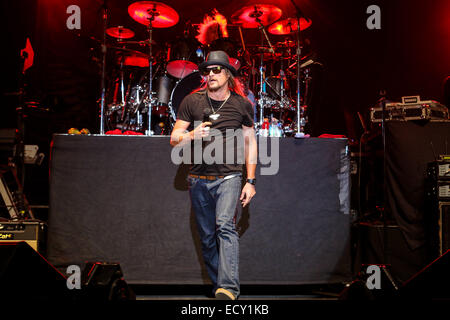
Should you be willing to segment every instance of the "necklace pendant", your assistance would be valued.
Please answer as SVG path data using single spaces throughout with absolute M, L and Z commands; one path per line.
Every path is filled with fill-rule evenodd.
M 216 120 L 220 117 L 220 114 L 214 113 L 216 114 L 213 114 L 209 115 L 209 118 L 215 121 Z

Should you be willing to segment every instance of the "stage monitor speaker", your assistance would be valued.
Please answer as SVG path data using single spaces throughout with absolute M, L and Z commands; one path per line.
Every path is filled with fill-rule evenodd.
M 449 272 L 450 268 L 450 249 L 427 266 L 404 283 L 400 289 L 400 295 L 402 298 L 423 299 L 443 299 L 447 300 L 450 299 L 450 276 Z
M 98 262 L 87 262 L 82 274 L 83 292 L 83 299 L 88 300 L 116 301 L 129 300 L 135 300 L 135 294 L 127 284 L 123 277 L 123 273 L 119 264 L 118 263 Z
M 70 298 L 70 292 L 66 285 L 66 278 L 50 264 L 26 242 L 11 242 L 7 243 L 0 243 L 0 302 L 4 299 L 10 301 L 10 300 L 25 301 L 30 298 L 35 300 L 64 300 Z

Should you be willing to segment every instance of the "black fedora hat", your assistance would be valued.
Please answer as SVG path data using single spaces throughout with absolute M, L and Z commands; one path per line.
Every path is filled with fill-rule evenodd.
M 227 53 L 223 51 L 211 51 L 208 55 L 206 61 L 202 62 L 199 66 L 199 70 L 201 71 L 212 65 L 219 65 L 224 67 L 230 70 L 235 77 L 237 75 L 237 71 L 230 63 L 230 59 Z

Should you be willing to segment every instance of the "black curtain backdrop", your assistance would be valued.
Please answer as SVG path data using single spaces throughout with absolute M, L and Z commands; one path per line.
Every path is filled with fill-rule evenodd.
M 51 208 L 48 230 L 48 260 L 56 266 L 63 268 L 71 264 L 83 265 L 87 261 L 99 261 L 120 262 L 127 282 L 147 284 L 202 284 L 208 282 L 200 251 L 200 246 L 187 189 L 187 167 L 174 165 L 170 159 L 171 148 L 168 137 L 88 136 L 55 135 L 52 153 L 51 180 Z M 303 284 L 347 282 L 351 279 L 349 192 L 349 159 L 346 153 L 346 139 L 318 139 L 300 140 L 275 138 L 279 143 L 279 170 L 277 175 L 263 175 L 257 170 L 257 194 L 249 208 L 238 212 L 238 228 L 240 235 L 240 272 L 243 284 Z M 269 154 L 276 151 L 271 147 Z

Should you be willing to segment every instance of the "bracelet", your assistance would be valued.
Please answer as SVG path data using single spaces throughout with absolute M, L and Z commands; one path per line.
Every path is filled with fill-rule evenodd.
M 256 178 L 254 179 L 248 179 L 245 181 L 251 184 L 254 185 L 256 184 Z

